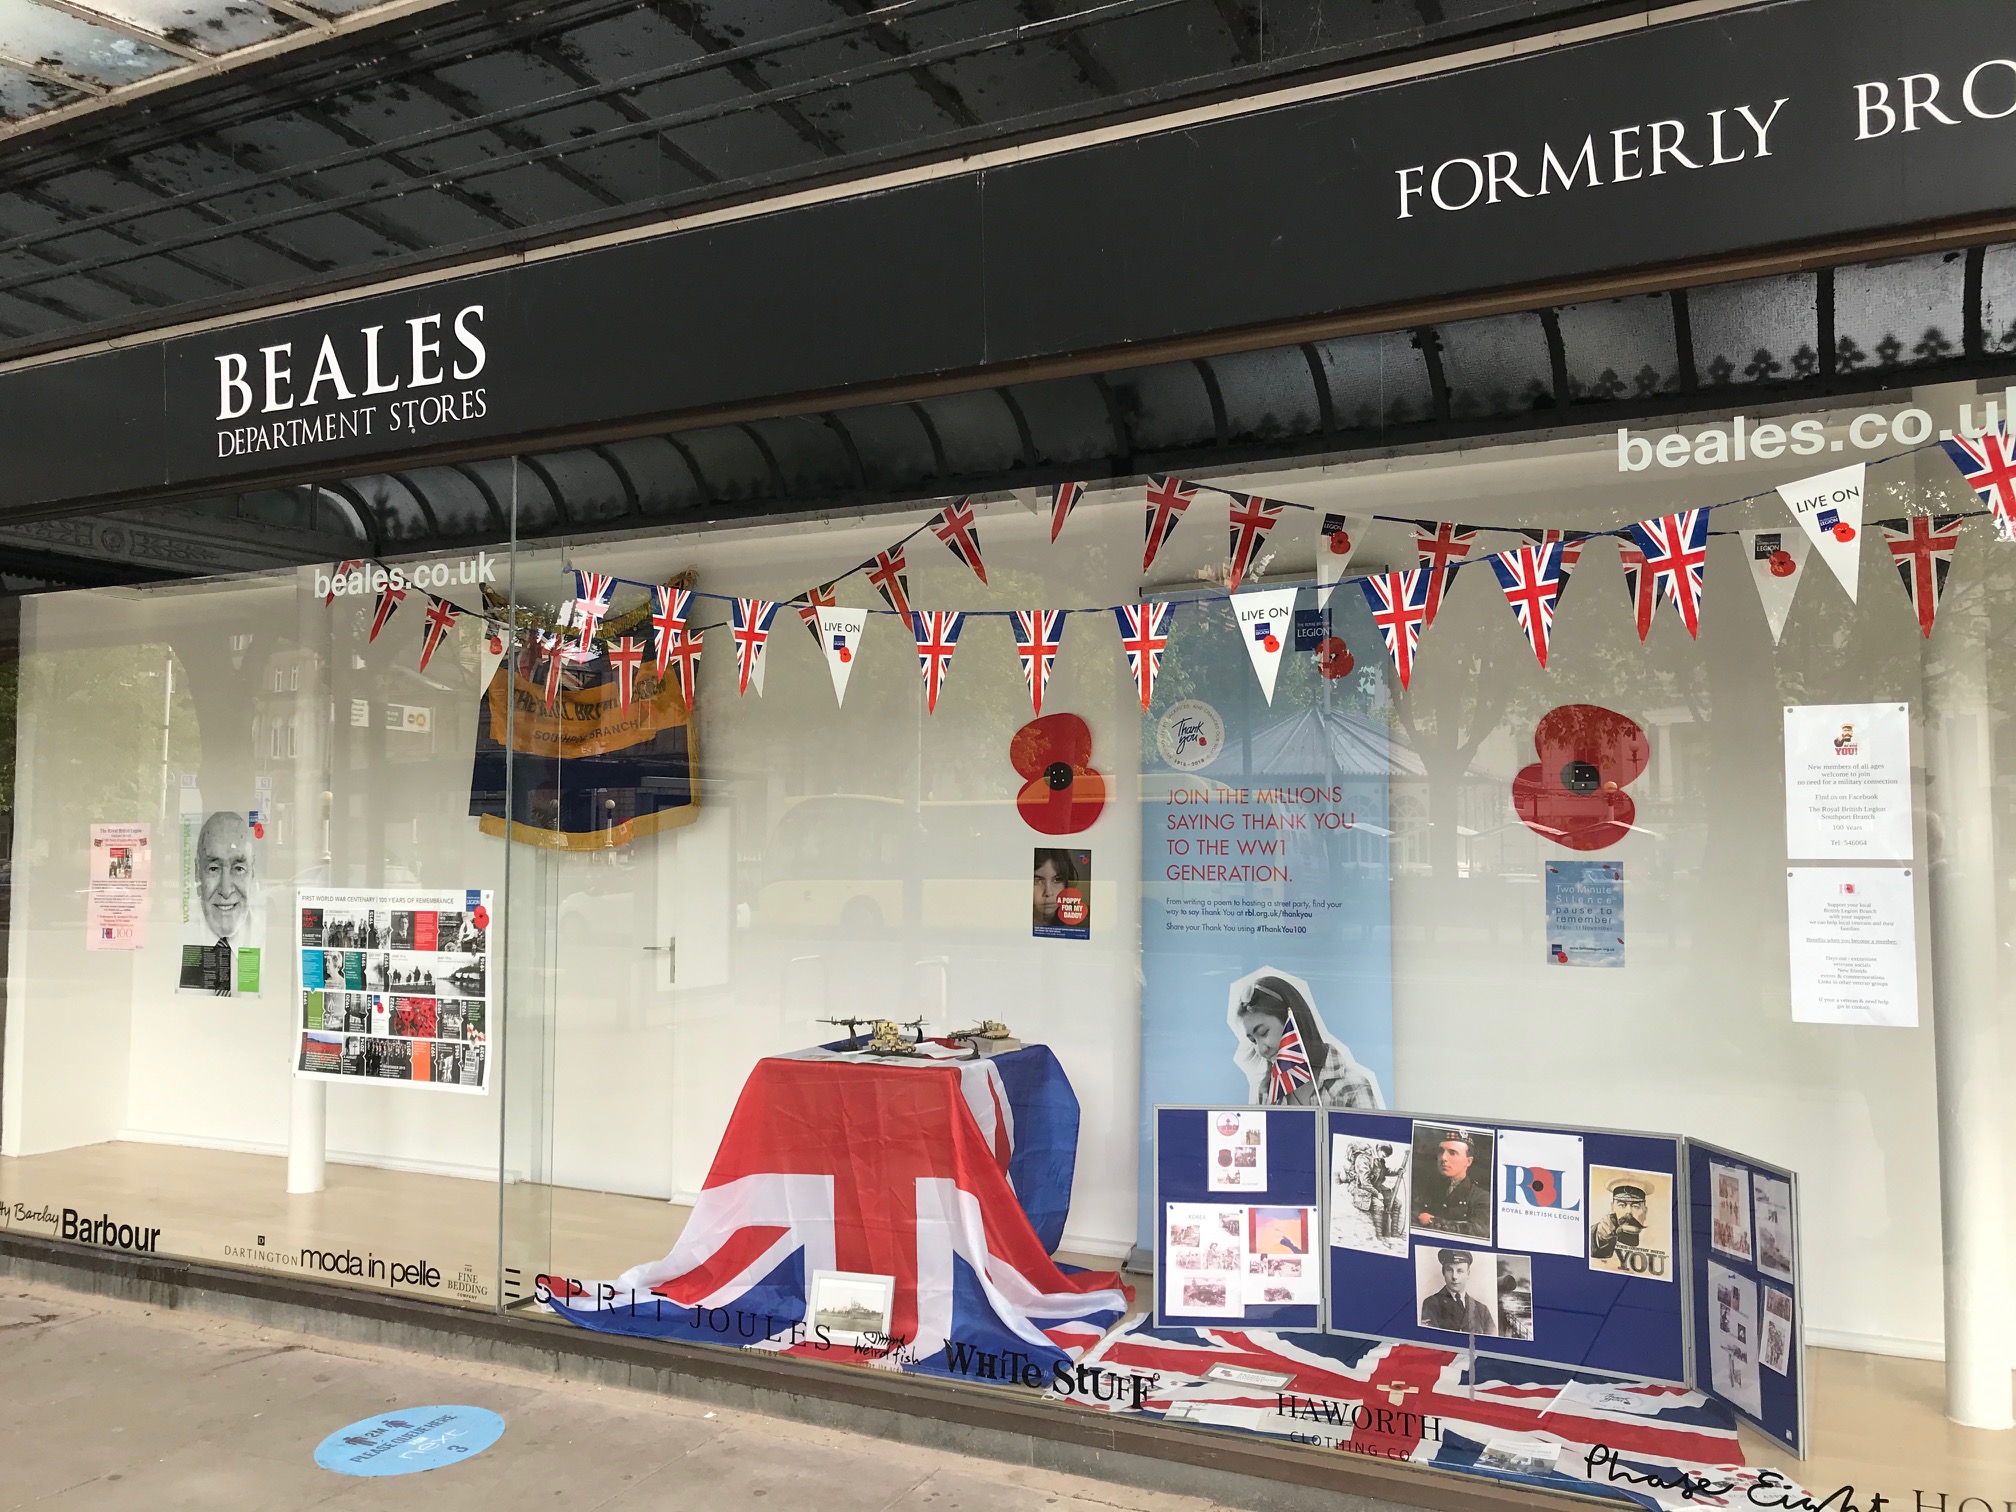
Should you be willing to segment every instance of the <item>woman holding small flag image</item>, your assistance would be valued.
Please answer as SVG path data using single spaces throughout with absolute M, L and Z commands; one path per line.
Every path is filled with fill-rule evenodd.
M 1357 1061 L 1347 1046 L 1329 1034 L 1313 1006 L 1307 984 L 1267 967 L 1233 984 L 1228 1004 L 1228 1017 L 1239 1044 L 1233 1059 L 1248 1076 L 1252 1102 L 1268 1106 L 1384 1107 L 1377 1078 Z

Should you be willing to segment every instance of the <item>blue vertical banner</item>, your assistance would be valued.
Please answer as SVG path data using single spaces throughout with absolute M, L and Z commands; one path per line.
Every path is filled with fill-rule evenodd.
M 1384 654 L 1361 600 L 1341 593 L 1320 613 L 1305 589 L 1271 702 L 1265 695 L 1227 602 L 1176 605 L 1168 648 L 1143 725 L 1142 930 L 1143 1010 L 1139 1245 L 1155 1246 L 1152 1121 L 1156 1104 L 1387 1107 L 1393 1094 L 1388 790 L 1391 759 Z

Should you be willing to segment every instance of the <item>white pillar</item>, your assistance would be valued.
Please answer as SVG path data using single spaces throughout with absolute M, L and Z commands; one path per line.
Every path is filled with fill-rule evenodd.
M 2012 1427 L 2006 1156 L 2012 1126 L 2004 1106 L 2001 994 L 1997 984 L 1996 892 L 1991 793 L 1990 712 L 1987 699 L 1987 582 L 1992 544 L 1977 524 L 1965 540 L 1925 658 L 1926 820 L 1942 1223 L 1947 1416 L 1963 1426 L 2006 1430 Z
M 316 1193 L 324 1190 L 326 1183 L 326 1123 L 327 1085 L 320 1081 L 295 1076 L 291 1083 L 287 1184 L 288 1194 Z

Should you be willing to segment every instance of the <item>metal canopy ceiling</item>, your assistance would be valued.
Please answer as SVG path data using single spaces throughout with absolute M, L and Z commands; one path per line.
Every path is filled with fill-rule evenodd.
M 94 0 L 0 0 L 0 359 L 372 279 L 920 159 L 1395 54 L 1545 28 L 1572 17 L 1646 9 L 1646 0 L 1124 0 L 840 0 Z M 179 70 L 204 76 L 148 95 L 141 107 L 83 110 L 74 103 L 93 90 L 109 101 Z M 331 33 L 287 54 L 227 65 L 313 27 Z

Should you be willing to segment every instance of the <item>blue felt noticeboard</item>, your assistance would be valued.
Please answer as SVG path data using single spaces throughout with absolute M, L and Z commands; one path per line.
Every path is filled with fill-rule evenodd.
M 1319 1330 L 1322 1326 L 1322 1305 L 1260 1304 L 1234 1311 L 1209 1314 L 1183 1312 L 1170 1306 L 1175 1275 L 1168 1266 L 1166 1210 L 1171 1202 L 1237 1208 L 1265 1205 L 1311 1209 L 1309 1264 L 1320 1267 L 1324 1241 L 1318 1146 L 1320 1111 L 1313 1108 L 1265 1109 L 1267 1185 L 1243 1191 L 1212 1191 L 1209 1186 L 1208 1119 L 1215 1110 L 1254 1114 L 1262 1109 L 1157 1106 L 1155 1112 L 1156 1326 L 1249 1327 L 1276 1330 Z
M 1687 1285 L 1681 1142 L 1675 1137 L 1539 1124 L 1420 1119 L 1408 1114 L 1330 1110 L 1325 1115 L 1325 1155 L 1336 1135 L 1354 1136 L 1410 1149 L 1416 1121 L 1504 1133 L 1575 1135 L 1583 1141 L 1582 1253 L 1565 1255 L 1410 1231 L 1401 1254 L 1388 1255 L 1327 1244 L 1329 1331 L 1450 1346 L 1471 1342 L 1481 1352 L 1680 1384 L 1688 1380 Z M 1416 1295 L 1415 1252 L 1447 1247 L 1531 1256 L 1532 1339 L 1458 1334 L 1421 1326 Z M 1585 1250 L 1592 1204 L 1601 1218 L 1609 1200 L 1586 1176 L 1595 1165 L 1665 1175 L 1671 1212 L 1667 1227 L 1677 1252 L 1669 1254 L 1664 1277 L 1623 1275 L 1593 1267 Z M 1494 1242 L 1498 1234 L 1497 1207 L 1504 1175 L 1497 1165 L 1495 1137 L 1491 1183 Z M 1331 1205 L 1349 1200 L 1332 1172 Z
M 1696 1300 L 1693 1334 L 1695 1389 L 1722 1401 L 1802 1459 L 1806 1449 L 1803 1312 L 1798 1285 L 1797 1178 L 1794 1172 L 1690 1138 L 1686 1142 L 1687 1202 L 1692 1283 Z M 1748 1346 L 1747 1369 L 1753 1374 L 1757 1390 L 1754 1412 L 1747 1392 L 1728 1389 L 1728 1379 L 1717 1379 L 1717 1359 L 1726 1347 L 1719 1330 L 1723 1304 L 1711 1282 L 1711 1263 L 1726 1269 L 1755 1291 L 1758 1311 Z M 1741 1171 L 1746 1179 L 1743 1219 L 1749 1224 L 1749 1258 L 1717 1248 L 1714 1243 L 1716 1195 L 1712 1186 L 1714 1165 Z M 1785 1183 L 1788 1194 L 1781 1233 L 1790 1253 L 1768 1258 L 1764 1252 L 1766 1223 L 1757 1197 L 1758 1176 Z M 1791 1316 L 1782 1372 L 1765 1364 L 1767 1288 L 1791 1297 Z M 1773 1257 L 1772 1271 L 1758 1262 Z

